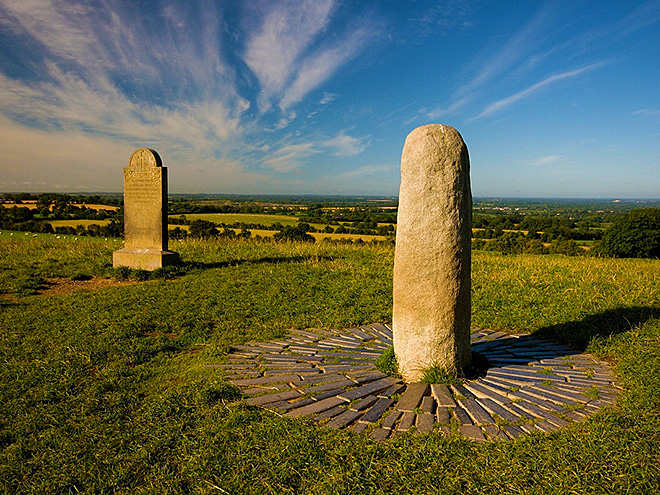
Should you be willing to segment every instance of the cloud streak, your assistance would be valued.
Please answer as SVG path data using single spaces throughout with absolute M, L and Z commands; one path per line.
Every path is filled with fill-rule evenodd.
M 510 106 L 519 101 L 529 97 L 537 93 L 548 86 L 563 80 L 573 78 L 594 70 L 603 66 L 606 62 L 591 64 L 575 70 L 565 72 L 551 76 L 530 86 L 523 90 L 508 97 L 489 104 L 483 111 L 471 120 L 477 120 L 489 116 L 502 110 Z

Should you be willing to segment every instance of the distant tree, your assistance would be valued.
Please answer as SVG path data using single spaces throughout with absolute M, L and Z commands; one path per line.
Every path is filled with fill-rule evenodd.
M 189 236 L 196 238 L 203 238 L 218 237 L 219 232 L 214 223 L 209 221 L 199 219 L 191 222 L 189 226 Z
M 290 241 L 315 242 L 314 237 L 309 234 L 306 230 L 303 223 L 295 226 L 285 226 L 273 236 L 275 241 Z
M 595 249 L 597 254 L 623 258 L 660 258 L 660 209 L 656 208 L 635 209 L 620 218 L 604 233 L 601 242 Z

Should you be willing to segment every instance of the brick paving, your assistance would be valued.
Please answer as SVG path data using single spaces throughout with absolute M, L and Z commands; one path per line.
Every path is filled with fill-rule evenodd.
M 334 429 L 345 428 L 356 434 L 365 434 L 380 442 L 406 432 L 416 434 L 459 435 L 475 441 L 510 441 L 527 434 L 554 431 L 585 419 L 602 409 L 615 404 L 620 388 L 608 364 L 589 354 L 582 354 L 566 346 L 543 340 L 530 335 L 514 335 L 478 328 L 472 330 L 472 350 L 488 360 L 490 366 L 481 377 L 450 385 L 412 383 L 406 384 L 377 370 L 374 360 L 392 344 L 391 326 L 375 323 L 361 328 L 337 330 L 291 330 L 289 338 L 265 343 L 251 342 L 233 347 L 224 362 L 205 365 L 222 373 L 228 381 L 241 389 L 249 405 L 268 409 L 289 418 L 310 417 L 319 424 Z

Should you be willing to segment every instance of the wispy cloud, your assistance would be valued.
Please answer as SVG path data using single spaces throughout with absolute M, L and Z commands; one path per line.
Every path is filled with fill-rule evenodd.
M 263 161 L 264 165 L 269 168 L 279 172 L 290 172 L 300 168 L 302 164 L 302 160 L 312 155 L 320 153 L 313 143 L 302 143 L 286 145 L 270 153 L 269 157 Z
M 346 157 L 359 155 L 369 146 L 368 138 L 358 138 L 350 136 L 342 132 L 334 137 L 326 140 L 321 143 L 324 146 L 334 150 L 334 155 L 340 157 Z
M 598 62 L 600 63 L 591 64 L 575 70 L 554 75 L 536 83 L 525 89 L 508 97 L 489 104 L 483 111 L 471 120 L 479 119 L 493 114 L 525 98 L 537 93 L 544 88 L 559 81 L 572 78 L 599 68 L 606 64 L 606 62 Z
M 247 40 L 244 58 L 247 65 L 258 79 L 261 88 L 258 101 L 261 111 L 268 111 L 274 103 L 285 111 L 298 102 L 332 75 L 343 65 L 360 53 L 371 40 L 381 32 L 380 23 L 367 18 L 361 18 L 349 24 L 344 33 L 332 40 L 324 39 L 323 34 L 333 20 L 332 15 L 335 5 L 334 0 L 291 0 L 269 4 L 269 8 L 263 15 L 254 35 Z M 324 96 L 324 104 L 332 101 Z
M 633 112 L 632 111 L 633 115 L 638 115 L 650 117 L 660 116 L 660 108 L 648 108 L 646 109 L 641 109 Z
M 532 162 L 532 165 L 537 166 L 542 166 L 549 165 L 558 161 L 565 157 L 563 156 L 565 155 L 547 155 L 549 156 L 545 156 L 539 157 Z

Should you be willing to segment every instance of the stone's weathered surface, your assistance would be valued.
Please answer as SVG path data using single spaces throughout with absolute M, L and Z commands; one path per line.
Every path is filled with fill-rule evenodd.
M 155 150 L 140 148 L 131 155 L 128 168 L 124 168 L 124 248 L 113 253 L 113 267 L 124 266 L 137 269 L 152 270 L 177 263 L 179 259 L 178 253 L 168 251 L 167 214 L 167 169 L 162 166 L 162 160 Z
M 440 125 L 426 125 L 416 129 L 407 136 L 402 155 L 394 271 L 393 341 L 400 373 L 407 382 L 421 381 L 424 370 L 434 366 L 455 371 L 470 364 L 470 285 L 472 200 L 470 187 L 468 150 L 459 133 L 451 127 Z

